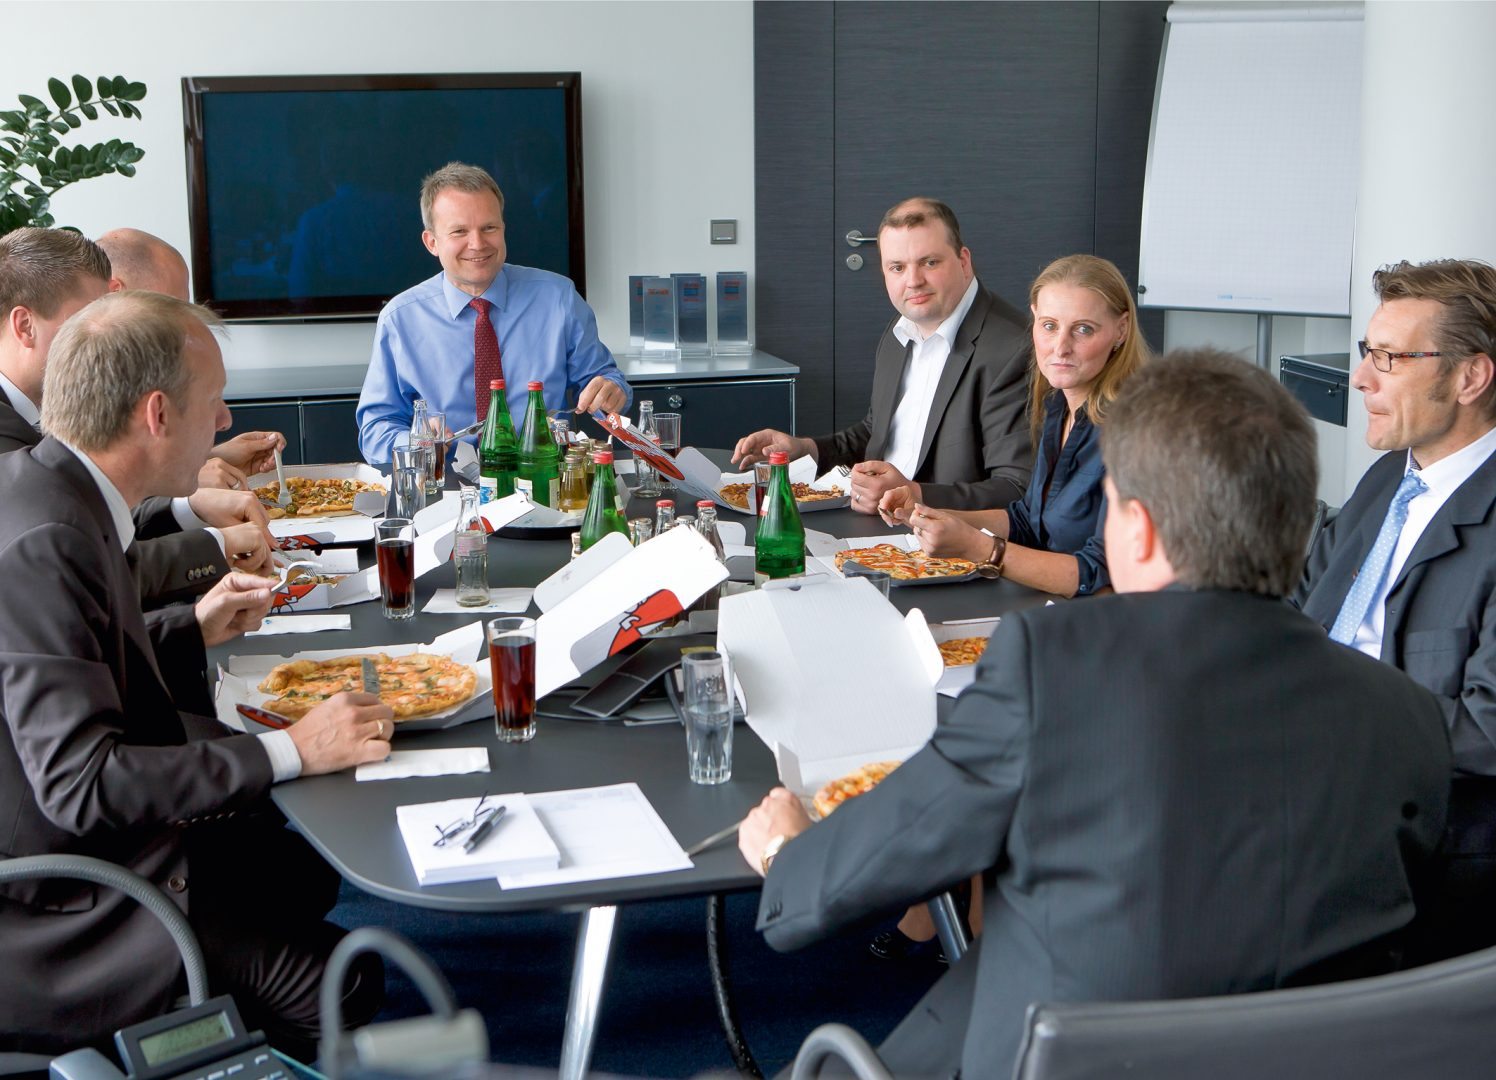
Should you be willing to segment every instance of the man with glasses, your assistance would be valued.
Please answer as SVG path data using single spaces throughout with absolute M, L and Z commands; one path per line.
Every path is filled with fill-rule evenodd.
M 1436 959 L 1496 943 L 1496 753 L 1496 455 L 1496 267 L 1474 260 L 1439 260 L 1415 265 L 1402 261 L 1373 275 L 1380 304 L 1368 325 L 1352 384 L 1363 394 L 1368 416 L 1367 443 L 1387 453 L 1370 468 L 1339 515 L 1319 536 L 1294 601 L 1335 640 L 1400 668 L 1439 697 L 1454 754 L 1455 772 L 1444 852 L 1443 888 L 1434 908 L 1419 908 L 1422 928 L 1414 959 Z

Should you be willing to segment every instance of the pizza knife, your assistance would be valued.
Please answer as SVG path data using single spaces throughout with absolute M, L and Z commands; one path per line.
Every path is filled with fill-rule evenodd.
M 361 660 L 362 688 L 364 692 L 378 696 L 380 692 L 380 682 L 375 663 L 371 658 L 366 657 Z

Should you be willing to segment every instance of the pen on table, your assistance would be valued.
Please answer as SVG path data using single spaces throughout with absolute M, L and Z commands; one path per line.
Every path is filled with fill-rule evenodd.
M 508 808 L 504 805 L 500 805 L 478 826 L 464 843 L 463 848 L 465 853 L 471 853 L 489 837 Z
M 689 857 L 697 855 L 704 852 L 737 834 L 741 823 L 735 822 L 729 826 L 709 836 L 688 848 L 684 853 Z
M 279 730 L 283 730 L 292 726 L 293 721 L 286 717 L 268 710 L 245 704 L 238 704 L 236 708 L 240 715 L 264 726 Z

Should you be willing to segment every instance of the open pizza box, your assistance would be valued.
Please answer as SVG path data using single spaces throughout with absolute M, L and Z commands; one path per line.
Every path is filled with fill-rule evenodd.
M 933 641 L 938 645 L 943 642 L 971 637 L 990 638 L 1001 620 L 997 617 L 984 617 L 929 624 L 929 630 Z M 942 674 L 936 686 L 937 693 L 944 696 L 955 697 L 974 681 L 977 664 L 973 663 L 948 667 L 943 666 Z
M 360 493 L 355 499 L 355 511 L 349 514 L 334 516 L 303 516 L 272 518 L 269 524 L 271 535 L 279 540 L 298 536 L 308 538 L 319 544 L 346 544 L 373 541 L 375 533 L 373 518 L 383 515 L 390 481 L 382 472 L 362 463 L 341 463 L 317 465 L 285 465 L 284 470 L 288 480 L 294 476 L 312 479 L 354 479 L 378 486 L 386 495 L 372 492 Z M 251 489 L 274 483 L 277 478 L 275 472 L 255 474 L 247 480 Z
M 537 621 L 536 694 L 538 698 L 558 689 L 680 614 L 710 588 L 725 580 L 728 573 L 707 541 L 693 529 L 673 529 L 635 548 L 623 535 L 611 533 L 535 588 L 534 601 L 543 613 Z
M 432 715 L 397 722 L 396 733 L 452 727 L 476 719 L 492 716 L 492 680 L 489 663 L 477 661 L 484 645 L 484 630 L 481 620 L 441 635 L 430 642 L 308 651 L 287 655 L 257 655 L 231 656 L 225 665 L 219 666 L 219 680 L 215 692 L 216 715 L 221 722 L 235 729 L 259 732 L 263 729 L 241 717 L 235 708 L 240 704 L 262 706 L 274 696 L 260 691 L 258 686 L 275 666 L 291 660 L 324 660 L 350 656 L 385 654 L 394 657 L 418 652 L 445 655 L 474 671 L 476 682 L 472 693 L 466 700 Z
M 416 513 L 412 520 L 417 536 L 444 531 L 450 534 L 454 531 L 461 504 L 461 492 L 454 489 L 442 492 L 442 497 Z M 531 511 L 531 505 L 521 494 L 512 494 L 496 501 L 480 504 L 479 511 L 490 534 L 514 522 Z
M 682 449 L 675 461 L 684 477 L 675 483 L 680 490 L 689 494 L 693 500 L 710 499 L 719 507 L 741 514 L 757 515 L 757 502 L 753 484 L 753 472 L 723 472 L 698 450 L 688 447 Z M 849 506 L 849 481 L 835 470 L 817 478 L 815 460 L 808 456 L 802 456 L 789 463 L 788 471 L 790 483 L 805 483 L 817 489 L 828 491 L 835 487 L 844 492 L 841 497 L 797 504 L 801 512 L 842 508 Z M 729 484 L 747 484 L 748 507 L 737 506 L 723 499 L 720 489 Z
M 750 726 L 774 753 L 781 783 L 802 798 L 809 798 L 819 787 L 869 762 L 906 759 L 923 746 L 934 731 L 936 712 L 935 686 L 944 668 L 922 612 L 915 608 L 903 617 L 868 582 L 820 576 L 773 581 L 755 592 L 722 598 L 719 615 L 718 645 L 729 657 Z
M 283 593 L 275 597 L 272 610 L 281 613 L 320 610 L 378 599 L 381 593 L 377 564 L 359 570 L 357 550 L 344 548 L 324 551 L 319 554 L 294 552 L 280 557 L 284 560 L 312 563 L 315 574 L 347 574 L 335 583 L 294 583 Z M 416 579 L 426 575 L 450 559 L 455 538 L 452 529 L 417 536 L 414 545 L 414 570 Z

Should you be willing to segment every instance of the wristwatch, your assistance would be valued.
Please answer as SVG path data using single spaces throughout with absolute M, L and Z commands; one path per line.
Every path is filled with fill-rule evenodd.
M 995 535 L 990 529 L 983 528 L 979 531 L 993 539 L 993 549 L 985 565 L 992 566 L 997 572 L 997 577 L 1001 576 L 1004 564 L 1007 544 L 1007 539 Z
M 765 878 L 774 859 L 788 840 L 788 836 L 784 834 L 777 834 L 769 839 L 762 852 L 760 869 Z

